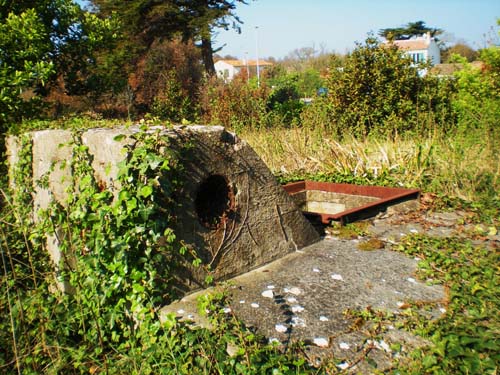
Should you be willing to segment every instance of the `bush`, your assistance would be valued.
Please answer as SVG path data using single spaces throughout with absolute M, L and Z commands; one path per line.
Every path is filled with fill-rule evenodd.
M 370 134 L 377 133 L 394 136 L 402 132 L 427 127 L 435 121 L 449 119 L 448 111 L 449 109 L 447 92 L 443 92 L 439 83 L 436 78 L 428 77 L 421 77 L 426 65 L 414 66 L 408 57 L 403 56 L 403 52 L 393 45 L 380 45 L 376 38 L 369 36 L 364 45 L 359 44 L 355 50 L 345 60 L 343 66 L 333 64 L 328 82 L 329 98 L 331 105 L 329 126 L 338 134 L 349 133 L 359 137 L 365 137 Z M 437 117 L 433 115 L 437 108 L 439 113 Z M 440 113 L 444 110 L 445 114 Z
M 205 123 L 223 125 L 224 127 L 238 131 L 245 128 L 257 129 L 265 124 L 266 112 L 266 103 L 269 91 L 268 87 L 263 83 L 259 89 L 254 87 L 239 76 L 227 84 L 215 77 L 208 80 L 202 88 L 201 99 L 201 106 L 203 119 Z

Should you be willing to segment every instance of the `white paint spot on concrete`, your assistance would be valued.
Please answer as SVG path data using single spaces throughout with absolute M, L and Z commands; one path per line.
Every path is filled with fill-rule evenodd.
M 275 326 L 275 330 L 278 332 L 282 333 L 286 333 L 288 329 L 285 325 L 281 324 L 276 324 Z
M 295 316 L 294 315 L 291 319 L 291 325 L 294 327 L 306 327 L 306 325 L 305 320 L 299 317 Z
M 313 343 L 317 346 L 322 347 L 328 347 L 329 343 L 327 339 L 322 337 L 318 337 L 313 339 Z
M 342 342 L 339 345 L 340 349 L 347 350 L 351 349 L 350 348 L 350 345 L 348 343 Z
M 291 287 L 293 288 L 286 288 L 284 289 L 285 293 L 289 293 L 295 295 L 300 295 L 302 292 L 302 290 L 296 287 Z
M 350 365 L 346 362 L 342 362 L 336 365 L 336 366 L 342 370 L 347 370 L 345 369 L 349 368 Z
M 257 303 L 251 303 L 251 307 L 254 308 L 259 308 L 259 304 Z
M 301 312 L 304 311 L 304 307 L 303 307 L 299 305 L 295 305 L 291 307 L 291 311 L 295 313 Z
M 268 298 L 273 298 L 274 296 L 274 294 L 272 290 L 266 290 L 260 294 L 263 295 L 261 296 Z
M 343 277 L 339 274 L 332 274 L 331 277 L 333 280 L 342 281 L 343 279 Z
M 381 341 L 375 342 L 375 346 L 379 349 L 381 349 L 387 352 L 391 352 L 390 346 L 383 340 L 379 340 Z
M 326 322 L 324 321 L 329 321 L 329 318 L 325 316 L 320 316 L 319 319 L 321 321 Z

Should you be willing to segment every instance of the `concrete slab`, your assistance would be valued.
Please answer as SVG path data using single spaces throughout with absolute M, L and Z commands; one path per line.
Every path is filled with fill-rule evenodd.
M 309 344 L 308 351 L 310 358 L 320 361 L 330 357 L 343 359 L 347 365 L 360 372 L 369 372 L 370 366 L 365 362 L 354 363 L 361 353 L 369 346 L 371 359 L 377 363 L 379 370 L 391 365 L 392 353 L 388 349 L 391 342 L 401 342 L 409 348 L 422 345 L 424 340 L 390 326 L 375 343 L 361 331 L 352 330 L 353 320 L 344 314 L 346 310 L 381 309 L 398 314 L 407 301 L 430 301 L 440 303 L 445 297 L 443 288 L 437 285 L 429 286 L 416 280 L 415 274 L 417 261 L 403 254 L 387 250 L 363 251 L 357 249 L 358 241 L 327 238 L 319 242 L 258 269 L 230 280 L 231 303 L 228 307 L 248 326 L 253 327 L 271 341 L 284 345 L 296 340 L 301 340 Z M 184 319 L 197 319 L 196 299 L 199 292 L 163 309 L 161 314 L 174 313 Z M 440 316 L 439 310 L 435 310 L 432 316 Z

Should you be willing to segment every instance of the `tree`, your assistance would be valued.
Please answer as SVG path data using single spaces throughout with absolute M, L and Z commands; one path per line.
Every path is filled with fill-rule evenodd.
M 475 61 L 479 53 L 464 42 L 459 42 L 448 48 L 442 53 L 442 61 L 448 63 L 452 59 L 453 55 L 459 55 L 467 59 L 468 63 L 469 62 Z
M 423 35 L 429 32 L 432 37 L 434 37 L 442 33 L 443 31 L 437 28 L 433 28 L 426 26 L 424 21 L 418 21 L 414 22 L 410 22 L 405 26 L 395 28 L 391 28 L 381 29 L 378 34 L 388 40 L 406 40 L 411 38 L 411 37 Z
M 177 35 L 181 35 L 184 41 L 192 40 L 199 43 L 206 72 L 210 75 L 215 74 L 213 56 L 214 50 L 212 46 L 212 35 L 215 29 L 228 29 L 232 27 L 239 31 L 240 20 L 234 12 L 238 3 L 247 4 L 246 0 L 158 0 L 154 1 L 144 0 L 92 0 L 97 10 L 104 16 L 114 15 L 119 18 L 124 26 L 124 32 L 130 36 L 139 49 L 148 50 L 156 40 L 172 39 Z
M 66 83 L 66 92 L 79 94 L 90 89 L 87 83 L 92 70 L 91 65 L 96 65 L 95 54 L 99 48 L 110 43 L 113 38 L 113 23 L 109 20 L 100 20 L 96 16 L 84 11 L 71 0 L 41 0 L 37 1 L 18 0 L 0 2 L 0 131 L 5 131 L 6 123 L 18 121 L 35 113 L 42 99 L 59 78 Z

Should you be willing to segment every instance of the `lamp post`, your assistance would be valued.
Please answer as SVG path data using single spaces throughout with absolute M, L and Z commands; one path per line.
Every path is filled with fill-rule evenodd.
M 258 87 L 260 87 L 260 69 L 259 62 L 258 43 L 258 26 L 255 26 L 255 35 L 256 53 L 256 67 L 257 79 Z

